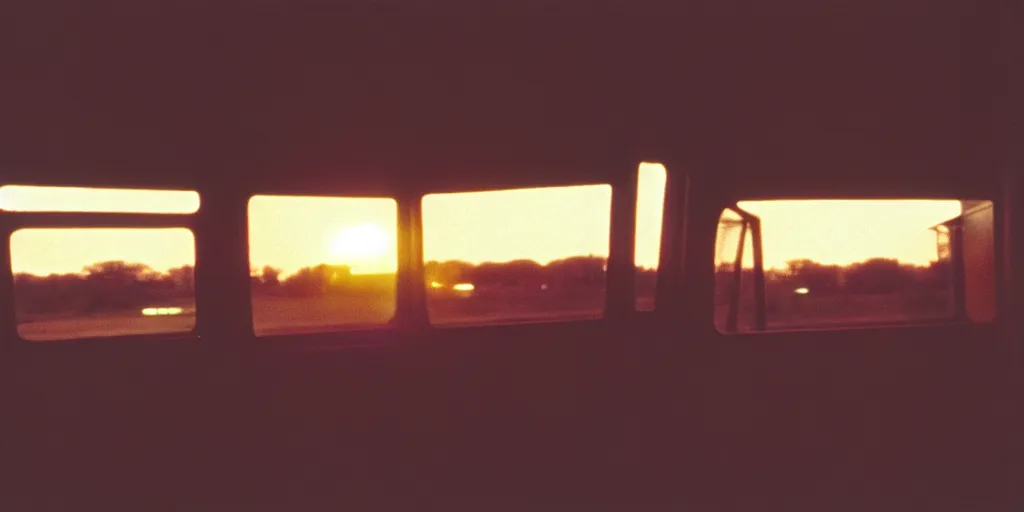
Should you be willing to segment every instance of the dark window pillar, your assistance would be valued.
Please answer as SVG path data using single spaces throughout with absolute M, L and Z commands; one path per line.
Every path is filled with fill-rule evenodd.
M 201 191 L 201 206 L 197 215 L 195 231 L 196 254 L 195 273 L 197 330 L 201 338 L 223 342 L 229 342 L 251 337 L 252 325 L 247 213 L 249 194 L 225 186 Z
M 16 320 L 13 281 L 13 274 L 11 266 L 10 240 L 13 229 L 12 224 L 0 214 L 0 234 L 3 238 L 2 243 L 2 251 L 0 251 L 0 287 L 0 344 L 4 352 L 14 344 L 17 334 L 17 324 Z
M 406 191 L 398 199 L 398 235 L 397 246 L 398 254 L 396 312 L 393 324 L 405 328 L 420 328 L 428 325 L 425 285 L 424 280 L 422 216 L 422 199 L 420 194 Z
M 683 276 L 686 234 L 685 211 L 687 188 L 687 176 L 675 168 L 667 166 L 659 264 L 655 303 L 655 310 L 659 316 L 676 316 L 683 302 Z
M 610 245 L 606 279 L 607 279 L 606 316 L 612 319 L 620 319 L 630 316 L 635 310 L 635 258 L 636 218 L 638 183 L 638 165 L 633 164 L 632 172 L 624 173 L 613 185 L 611 206 Z

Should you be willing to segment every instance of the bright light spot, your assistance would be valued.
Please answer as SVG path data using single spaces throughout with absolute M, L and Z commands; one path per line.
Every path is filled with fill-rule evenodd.
M 540 290 L 546 290 L 548 289 L 548 285 L 546 284 L 542 284 L 540 288 L 542 289 Z
M 809 289 L 805 287 L 802 287 L 795 290 L 794 289 L 794 293 L 801 295 L 805 295 L 809 293 Z
M 142 314 L 145 316 L 172 316 L 179 315 L 183 313 L 183 308 L 177 307 L 151 307 L 142 309 Z
M 458 283 L 453 286 L 453 289 L 457 291 L 473 291 L 476 287 L 470 283 Z
M 363 261 L 378 258 L 386 255 L 391 245 L 391 236 L 376 224 L 362 224 L 344 229 L 337 233 L 331 243 L 331 251 L 333 255 L 348 262 L 355 261 Z
M 430 287 L 433 288 L 440 288 L 444 286 L 440 283 L 436 281 L 433 281 L 430 283 Z

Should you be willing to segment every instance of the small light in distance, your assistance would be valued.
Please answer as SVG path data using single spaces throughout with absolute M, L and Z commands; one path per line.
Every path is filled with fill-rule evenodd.
M 145 316 L 172 316 L 179 315 L 183 313 L 183 308 L 177 307 L 162 307 L 158 308 L 154 307 L 150 307 L 142 309 L 142 314 Z
M 794 290 L 794 294 L 795 293 L 799 295 L 805 295 L 809 293 L 809 289 L 805 287 L 801 287 Z
M 433 281 L 430 283 L 430 287 L 433 288 L 440 288 L 444 286 L 440 283 L 436 281 Z
M 476 288 L 472 283 L 456 283 L 452 288 L 457 291 L 461 291 L 465 292 L 472 291 Z

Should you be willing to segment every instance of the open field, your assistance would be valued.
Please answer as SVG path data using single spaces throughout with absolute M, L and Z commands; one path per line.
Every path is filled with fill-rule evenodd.
M 316 298 L 257 297 L 253 300 L 253 324 L 256 335 L 295 334 L 377 327 L 388 324 L 395 314 L 395 298 L 387 295 L 364 295 L 359 297 L 343 296 Z M 429 319 L 435 325 L 461 325 L 548 321 L 599 318 L 604 310 L 603 293 L 587 297 L 577 295 L 559 300 L 535 300 L 531 297 L 466 299 L 439 298 L 428 301 Z M 19 333 L 23 339 L 38 341 L 114 336 L 179 333 L 191 331 L 196 323 L 194 315 L 144 317 L 140 312 L 116 312 L 104 314 L 39 318 L 19 323 Z
M 939 295 L 934 297 L 885 296 L 801 298 L 769 301 L 768 324 L 770 329 L 803 327 L 912 322 L 942 319 L 952 313 L 947 297 Z M 470 298 L 434 297 L 427 302 L 431 324 L 449 326 L 592 319 L 601 317 L 604 309 L 604 294 L 582 290 L 552 294 L 530 294 L 514 296 L 488 296 Z M 311 333 L 386 326 L 395 313 L 395 297 L 377 294 L 371 295 L 316 298 L 256 297 L 253 302 L 254 331 L 259 335 Z M 79 338 L 190 332 L 195 324 L 195 315 L 163 316 L 144 316 L 139 312 L 117 312 L 105 314 L 40 318 L 20 323 L 19 332 L 24 339 L 41 341 Z M 753 319 L 753 302 L 746 300 L 740 304 L 740 330 L 750 330 Z M 724 327 L 728 307 L 716 307 L 716 323 L 720 329 Z M 640 297 L 637 304 L 651 306 L 651 297 Z
M 393 297 L 379 296 L 352 297 L 300 298 L 267 297 L 254 299 L 253 310 L 254 329 L 257 335 L 266 335 L 325 331 L 377 326 L 386 324 L 394 317 L 395 305 Z M 604 310 L 603 294 L 595 297 L 563 297 L 559 300 L 540 300 L 536 297 L 433 298 L 428 301 L 429 322 L 437 326 L 549 321 L 599 318 Z
M 815 328 L 832 328 L 846 326 L 908 323 L 940 321 L 953 315 L 952 295 L 948 292 L 937 291 L 927 293 L 905 294 L 883 294 L 816 296 L 809 295 L 801 296 L 791 294 L 781 295 L 771 295 L 767 297 L 766 317 L 768 329 Z M 738 326 L 740 332 L 753 329 L 755 308 L 752 296 L 741 299 L 739 307 Z M 715 323 L 719 330 L 725 331 L 728 303 L 720 298 L 716 311 Z
M 254 330 L 257 335 L 314 332 L 346 328 L 385 325 L 393 318 L 395 311 L 395 301 L 393 296 L 385 295 L 371 295 L 360 297 L 339 296 L 318 298 L 255 297 L 253 301 L 253 320 Z
M 186 333 L 194 329 L 195 319 L 194 315 L 147 317 L 140 314 L 120 313 L 83 316 L 22 323 L 18 326 L 19 335 L 24 339 L 34 341 L 47 341 L 80 338 L 107 337 L 150 334 Z

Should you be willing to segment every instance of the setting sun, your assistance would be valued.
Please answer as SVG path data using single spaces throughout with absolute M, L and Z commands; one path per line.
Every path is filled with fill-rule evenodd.
M 347 262 L 355 263 L 378 259 L 388 254 L 391 247 L 392 240 L 388 233 L 377 225 L 367 223 L 343 229 L 336 234 L 331 242 L 331 253 L 336 257 Z
M 352 267 L 353 274 L 394 273 L 397 267 L 397 202 L 388 198 L 310 197 L 285 196 L 256 196 L 250 201 L 249 216 L 250 263 L 253 268 L 273 267 L 281 270 L 284 276 L 291 275 L 303 268 L 327 263 Z

